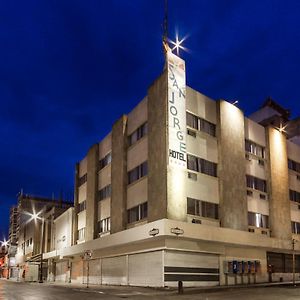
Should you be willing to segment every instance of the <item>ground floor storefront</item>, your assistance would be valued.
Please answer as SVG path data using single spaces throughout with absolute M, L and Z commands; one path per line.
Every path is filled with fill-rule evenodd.
M 180 281 L 185 287 L 200 286 L 243 285 L 275 281 L 291 281 L 293 277 L 293 270 L 291 266 L 292 249 L 289 241 L 284 241 L 251 233 L 227 229 L 167 220 L 161 220 L 133 228 L 108 236 L 49 253 L 44 254 L 44 258 L 47 262 L 47 281 L 95 285 L 124 285 L 158 287 L 176 287 Z M 295 279 L 299 280 L 300 261 L 298 257 L 299 249 L 295 248 Z M 90 254 L 87 258 L 85 252 Z

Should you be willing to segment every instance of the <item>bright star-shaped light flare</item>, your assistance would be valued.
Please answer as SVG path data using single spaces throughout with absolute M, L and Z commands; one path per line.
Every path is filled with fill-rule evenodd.
M 175 42 L 171 40 L 170 39 L 170 43 L 174 45 L 173 49 L 172 47 L 171 49 L 172 53 L 175 49 L 177 53 L 178 56 L 179 54 L 180 49 L 185 50 L 183 51 L 187 51 L 187 47 L 186 49 L 183 45 L 182 47 L 182 43 L 186 40 L 187 36 L 186 36 L 180 40 L 179 41 L 178 34 L 176 34 L 176 40 Z

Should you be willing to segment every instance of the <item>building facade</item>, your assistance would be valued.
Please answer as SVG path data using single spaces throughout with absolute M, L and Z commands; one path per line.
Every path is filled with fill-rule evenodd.
M 39 274 L 42 273 L 42 278 L 47 279 L 48 269 L 47 261 L 43 260 L 42 253 L 51 251 L 54 247 L 53 242 L 54 232 L 54 220 L 69 208 L 73 206 L 73 204 L 67 201 L 52 199 L 30 195 L 26 195 L 22 193 L 18 198 L 18 211 L 17 234 L 17 249 L 15 257 L 15 265 L 17 269 L 17 278 L 29 281 L 39 281 Z
M 269 98 L 258 112 L 247 118 L 237 106 L 223 100 L 215 101 L 185 85 L 185 61 L 168 52 L 166 68 L 163 73 L 150 87 L 146 96 L 128 115 L 124 115 L 113 124 L 111 132 L 100 142 L 92 146 L 85 157 L 76 166 L 74 216 L 72 235 L 73 246 L 46 253 L 45 257 L 54 267 L 52 274 L 59 273 L 58 280 L 86 283 L 135 285 L 150 286 L 173 286 L 182 280 L 186 286 L 199 286 L 252 283 L 292 279 L 292 258 L 295 253 L 295 271 L 299 278 L 300 268 L 300 237 L 300 163 L 299 128 L 297 119 L 290 121 L 288 112 Z M 87 249 L 92 255 L 91 259 L 84 255 Z

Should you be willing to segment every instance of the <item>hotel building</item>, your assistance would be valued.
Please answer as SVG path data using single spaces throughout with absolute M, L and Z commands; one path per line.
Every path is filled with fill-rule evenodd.
M 74 215 L 72 245 L 44 254 L 49 262 L 49 275 L 59 274 L 60 281 L 85 283 L 134 285 L 149 286 L 175 286 L 179 280 L 186 286 L 199 286 L 252 283 L 285 280 L 292 280 L 292 254 L 300 253 L 300 174 L 299 119 L 290 120 L 288 111 L 282 108 L 271 99 L 267 100 L 259 111 L 248 117 L 236 106 L 223 100 L 216 101 L 187 86 L 185 82 L 185 64 L 183 60 L 168 52 L 165 70 L 149 88 L 146 96 L 130 113 L 121 117 L 113 124 L 111 132 L 101 141 L 90 147 L 86 155 L 76 166 Z M 300 271 L 300 256 L 295 255 L 295 272 L 298 280 Z M 83 256 L 87 249 L 92 257 Z

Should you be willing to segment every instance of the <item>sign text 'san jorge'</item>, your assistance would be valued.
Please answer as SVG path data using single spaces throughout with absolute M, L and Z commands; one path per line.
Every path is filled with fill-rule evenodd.
M 186 154 L 186 101 L 185 97 L 186 93 L 185 66 L 185 62 L 181 59 L 169 51 L 167 55 L 168 67 L 168 125 L 169 147 L 169 165 L 185 168 L 187 163 Z

